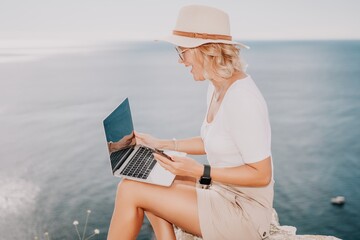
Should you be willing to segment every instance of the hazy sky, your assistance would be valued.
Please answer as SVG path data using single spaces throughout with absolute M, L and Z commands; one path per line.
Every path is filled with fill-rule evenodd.
M 40 0 L 0 0 L 0 41 L 5 41 L 35 39 L 87 39 L 91 40 L 122 39 L 153 39 L 159 36 L 167 35 L 174 27 L 179 9 L 183 6 L 191 4 L 204 4 L 220 8 L 227 12 L 230 16 L 232 34 L 234 38 L 250 40 L 255 39 L 360 39 L 360 0 L 240 0 L 236 1 L 224 0 L 194 0 L 190 1 L 186 0 L 177 1 L 171 0 Z

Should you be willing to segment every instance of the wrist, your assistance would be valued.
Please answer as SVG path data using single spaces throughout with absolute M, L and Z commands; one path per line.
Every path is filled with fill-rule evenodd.
M 171 140 L 158 140 L 157 145 L 156 143 L 156 148 L 163 149 L 165 149 L 172 150 L 174 145 L 173 146 L 173 141 Z
M 200 179 L 202 177 L 204 170 L 204 165 L 202 164 L 197 164 L 197 166 L 194 170 L 194 175 L 193 177 L 197 178 L 195 179 Z
M 154 147 L 160 149 L 166 149 L 166 146 L 164 146 L 164 140 L 160 140 L 156 141 L 156 142 Z

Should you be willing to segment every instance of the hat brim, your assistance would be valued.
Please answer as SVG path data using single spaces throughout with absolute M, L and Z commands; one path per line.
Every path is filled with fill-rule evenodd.
M 177 46 L 179 46 L 187 48 L 193 48 L 208 43 L 220 43 L 238 45 L 243 48 L 250 49 L 250 47 L 244 44 L 238 42 L 226 40 L 218 40 L 206 39 L 194 38 L 179 36 L 174 35 L 170 35 L 170 36 L 161 37 L 155 40 L 156 41 L 163 41 L 171 43 Z

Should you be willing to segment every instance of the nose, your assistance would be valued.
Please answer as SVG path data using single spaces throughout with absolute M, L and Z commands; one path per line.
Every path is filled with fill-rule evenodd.
M 178 63 L 183 64 L 184 62 L 180 57 L 178 60 Z

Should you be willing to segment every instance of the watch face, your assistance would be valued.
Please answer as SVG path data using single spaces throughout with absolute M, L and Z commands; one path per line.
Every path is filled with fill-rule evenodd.
M 206 185 L 210 185 L 211 183 L 211 178 L 201 177 L 199 183 L 200 181 L 200 184 Z

